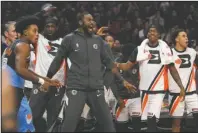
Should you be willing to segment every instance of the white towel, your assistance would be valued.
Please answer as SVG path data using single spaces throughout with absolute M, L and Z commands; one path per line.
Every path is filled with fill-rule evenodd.
M 172 63 L 173 63 L 173 58 L 171 50 L 169 46 L 162 40 L 158 40 L 160 48 L 160 55 L 162 64 L 166 65 Z M 136 61 L 138 62 L 146 60 L 149 60 L 150 59 L 152 55 L 150 54 L 149 50 L 146 50 L 146 45 L 148 45 L 149 41 L 150 40 L 147 39 L 143 40 L 143 41 L 139 47 L 138 45 L 138 53 Z

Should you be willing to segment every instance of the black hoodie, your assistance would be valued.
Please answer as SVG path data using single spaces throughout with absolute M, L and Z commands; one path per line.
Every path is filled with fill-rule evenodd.
M 105 44 L 101 37 L 98 36 L 93 34 L 94 35 L 87 35 L 82 32 L 81 33 L 78 29 L 70 34 L 66 35 L 63 39 L 56 56 L 51 64 L 51 65 L 48 71 L 47 77 L 51 78 L 58 70 L 63 60 L 69 58 L 71 62 L 71 67 L 68 69 L 67 74 L 67 90 L 73 89 L 80 90 L 88 91 L 97 90 L 99 89 L 104 90 L 103 73 L 104 75 L 104 66 L 106 67 L 106 71 L 111 71 L 113 66 L 113 61 L 112 59 L 106 51 L 105 48 Z

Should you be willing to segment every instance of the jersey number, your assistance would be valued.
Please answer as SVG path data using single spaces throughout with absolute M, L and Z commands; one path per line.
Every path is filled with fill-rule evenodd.
M 161 62 L 160 54 L 159 51 L 155 50 L 149 50 L 149 51 L 152 56 L 150 60 L 149 59 L 148 64 L 160 64 Z
M 189 54 L 185 54 L 183 55 L 178 55 L 182 62 L 179 68 L 187 68 L 191 67 L 191 64 L 190 59 L 191 61 L 191 56 Z
M 54 56 L 55 56 L 57 52 L 60 45 L 58 44 L 49 42 L 49 44 L 51 47 L 51 49 L 47 52 L 50 54 Z

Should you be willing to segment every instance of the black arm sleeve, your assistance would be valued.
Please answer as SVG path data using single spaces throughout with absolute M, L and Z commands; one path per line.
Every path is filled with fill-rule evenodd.
M 71 40 L 69 36 L 65 36 L 67 37 L 64 37 L 61 43 L 61 46 L 60 46 L 56 55 L 49 68 L 47 75 L 47 77 L 52 78 L 56 73 L 59 69 L 61 65 L 63 60 L 68 57 L 69 53 L 70 40 Z
M 136 62 L 138 51 L 138 50 L 139 49 L 135 48 L 131 55 L 129 57 L 129 61 L 134 62 Z

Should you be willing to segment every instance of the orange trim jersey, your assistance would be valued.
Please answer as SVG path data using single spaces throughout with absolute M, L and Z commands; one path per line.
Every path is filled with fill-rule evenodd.
M 185 88 L 186 92 L 189 92 L 196 91 L 196 86 L 195 75 L 196 69 L 195 65 L 197 65 L 198 60 L 197 55 L 195 50 L 191 48 L 186 48 L 185 51 L 178 51 L 174 48 L 172 49 L 173 53 L 173 57 L 175 66 L 180 76 L 182 83 Z M 180 93 L 180 89 L 179 87 L 174 80 L 171 75 L 169 71 L 168 73 L 169 83 L 169 91 L 172 93 Z
M 141 61 L 139 63 L 139 67 L 140 81 L 139 88 L 140 90 L 149 91 L 165 91 L 168 89 L 167 70 L 167 65 L 163 65 L 161 59 L 161 55 L 164 54 L 162 51 L 160 46 L 158 45 L 154 47 L 152 47 L 148 45 L 146 45 L 144 50 L 148 50 L 150 52 L 151 56 L 151 58 L 147 60 Z M 136 62 L 136 60 L 138 52 L 138 48 L 136 48 L 133 52 L 129 59 L 129 61 L 134 62 Z
M 38 44 L 37 46 L 36 55 L 36 59 L 35 72 L 40 75 L 45 76 L 46 76 L 49 68 L 57 52 L 60 45 L 61 45 L 62 39 L 63 38 L 56 39 L 58 40 L 50 41 L 43 36 L 44 35 L 39 34 Z M 65 79 L 66 69 L 65 65 L 66 65 L 65 61 L 64 61 L 61 66 L 57 73 L 54 75 L 52 79 L 56 79 L 60 81 L 63 85 L 65 83 Z

